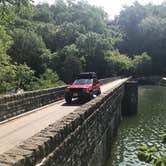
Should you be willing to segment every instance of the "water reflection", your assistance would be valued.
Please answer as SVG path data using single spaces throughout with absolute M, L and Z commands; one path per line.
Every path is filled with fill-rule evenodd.
M 161 138 L 158 136 L 161 135 L 163 131 L 166 131 L 166 87 L 156 86 L 143 86 L 139 88 L 139 98 L 138 111 L 138 115 L 133 117 L 125 117 L 120 126 L 116 140 L 113 145 L 112 148 L 111 152 L 111 156 L 108 162 L 107 166 L 150 166 L 150 164 L 146 164 L 141 162 L 138 160 L 136 155 L 137 149 L 141 144 L 154 145 L 160 150 L 162 154 L 166 155 L 166 145 L 161 144 Z

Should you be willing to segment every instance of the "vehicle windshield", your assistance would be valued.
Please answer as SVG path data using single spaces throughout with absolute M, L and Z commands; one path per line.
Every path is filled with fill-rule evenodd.
M 91 79 L 79 79 L 75 80 L 73 84 L 78 85 L 92 84 L 93 82 L 93 80 Z

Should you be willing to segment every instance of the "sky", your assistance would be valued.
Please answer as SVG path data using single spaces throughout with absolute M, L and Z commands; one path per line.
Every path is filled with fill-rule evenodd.
M 98 6 L 103 8 L 108 14 L 110 18 L 114 18 L 114 16 L 119 14 L 121 9 L 123 9 L 123 6 L 128 6 L 132 5 L 132 3 L 136 0 L 85 0 L 87 1 L 92 5 Z M 157 5 L 162 3 L 163 2 L 165 1 L 163 0 L 137 0 L 140 4 L 144 5 L 150 3 L 157 4 Z M 42 2 L 46 2 L 50 4 L 52 4 L 56 1 L 54 0 L 34 0 L 35 4 Z

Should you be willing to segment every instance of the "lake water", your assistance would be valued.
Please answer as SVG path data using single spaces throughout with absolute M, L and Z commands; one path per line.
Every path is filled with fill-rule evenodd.
M 166 133 L 166 87 L 156 86 L 142 86 L 140 87 L 139 88 L 139 93 L 138 114 L 135 116 L 127 117 L 123 118 L 123 120 L 120 125 L 116 139 L 111 149 L 111 154 L 107 164 L 107 166 L 150 166 L 150 164 L 146 164 L 142 162 L 140 162 L 137 158 L 137 150 L 140 145 L 145 144 L 151 146 L 156 146 L 160 151 L 157 155 L 161 154 L 166 156 L 166 145 L 162 144 L 160 134 L 161 136 L 165 130 Z

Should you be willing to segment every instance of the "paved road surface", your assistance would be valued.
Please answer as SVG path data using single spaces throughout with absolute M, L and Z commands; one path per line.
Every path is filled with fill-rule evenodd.
M 63 117 L 72 112 L 81 106 L 81 105 L 76 102 L 70 105 L 67 105 L 64 100 L 61 100 L 45 107 L 37 109 L 31 113 L 29 113 L 26 115 L 22 116 L 10 121 L 0 124 L 0 154 L 1 154 L 9 150 L 23 141 L 37 133 L 48 126 L 48 125 L 53 123 L 59 120 Z M 103 93 L 115 87 L 124 81 L 126 80 L 124 79 L 120 79 L 115 81 L 114 81 L 101 86 L 101 92 Z

